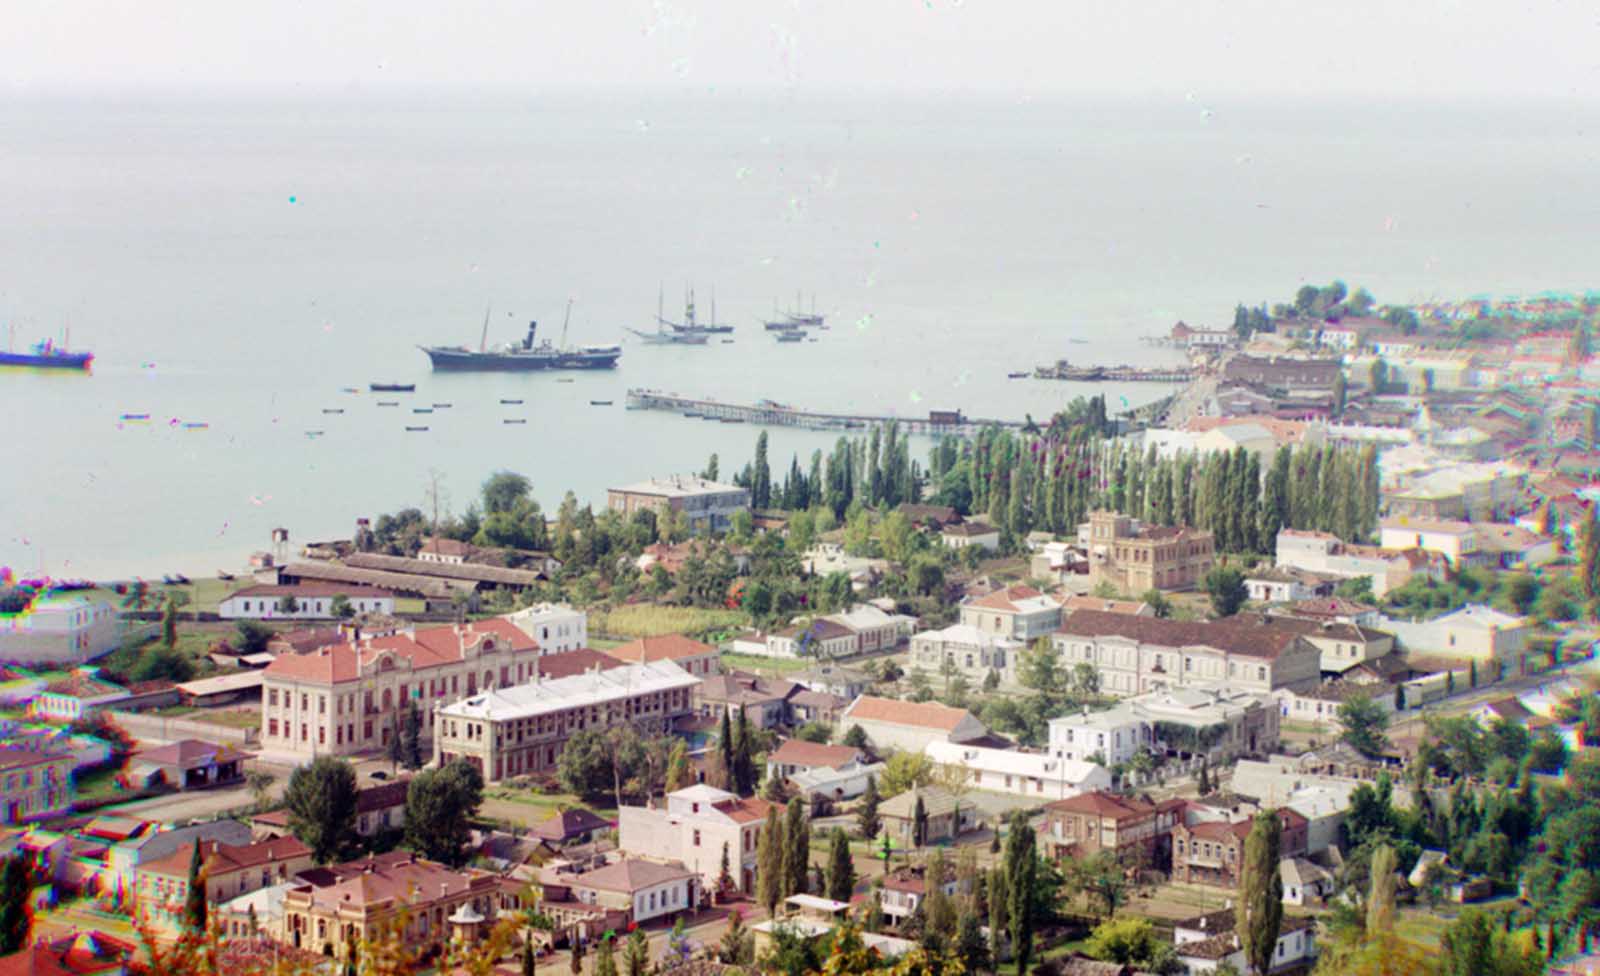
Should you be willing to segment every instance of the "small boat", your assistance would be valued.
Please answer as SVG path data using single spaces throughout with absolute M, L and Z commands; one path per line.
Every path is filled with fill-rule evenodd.
M 509 424 L 507 425 L 515 424 L 517 425 L 526 424 L 526 418 L 504 418 L 502 421 L 503 424 Z
M 1027 371 L 1015 371 L 1007 373 L 1007 379 L 1017 379 L 1026 378 L 1032 375 Z
M 720 339 L 721 344 L 732 344 L 736 341 L 732 339 Z
M 413 408 L 413 413 L 418 414 L 428 414 L 433 412 L 433 408 Z
M 147 413 L 123 413 L 119 419 L 125 421 L 148 421 L 151 416 Z
M 313 438 L 323 436 L 326 431 L 318 429 L 319 430 L 307 430 L 306 435 Z
M 524 401 L 521 399 L 500 399 L 500 404 L 505 405 L 521 405 Z
M 21 366 L 58 369 L 89 370 L 94 354 L 85 352 L 71 352 L 64 345 L 58 346 L 48 339 L 32 345 L 28 352 L 18 353 L 11 350 L 0 351 L 0 366 Z M 14 346 L 14 327 L 11 340 Z
M 325 414 L 344 414 L 344 408 L 323 408 L 322 413 Z
M 806 338 L 803 332 L 792 330 L 787 330 L 773 333 L 777 342 L 784 343 L 797 343 L 802 341 Z
M 395 407 L 399 405 L 399 401 L 378 401 L 376 406 L 383 407 Z
M 361 391 L 357 388 L 351 387 L 345 387 L 341 388 L 341 392 L 353 394 L 359 393 Z
M 570 377 L 561 377 L 556 380 L 557 383 L 571 383 L 575 382 L 575 379 Z
M 405 429 L 408 432 L 424 432 L 429 431 L 429 426 L 406 426 Z
M 431 406 L 436 409 L 449 408 L 453 405 L 447 402 L 445 403 L 435 403 Z
M 614 401 L 612 400 L 590 400 L 590 406 L 608 406 L 613 405 Z
M 235 580 L 235 575 L 218 569 L 216 575 L 219 580 L 225 582 Z
M 378 383 L 374 382 L 369 384 L 369 389 L 374 392 L 415 392 L 415 384 L 387 383 Z
M 183 429 L 199 430 L 208 429 L 210 425 L 206 422 L 186 422 L 182 424 Z

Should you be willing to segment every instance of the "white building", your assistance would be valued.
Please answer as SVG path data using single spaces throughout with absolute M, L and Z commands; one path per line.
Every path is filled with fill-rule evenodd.
M 694 476 L 674 476 L 669 478 L 648 480 L 623 487 L 608 489 L 607 507 L 629 518 L 640 510 L 656 511 L 658 519 L 669 512 L 674 517 L 682 515 L 691 532 L 722 532 L 730 528 L 733 514 L 750 509 L 750 492 L 744 488 L 710 481 Z
M 1227 908 L 1197 918 L 1178 922 L 1174 927 L 1173 942 L 1178 960 L 1189 976 L 1214 973 L 1225 963 L 1240 973 L 1249 971 L 1244 952 L 1234 928 L 1234 909 Z M 1318 955 L 1314 937 L 1316 923 L 1314 918 L 1285 915 L 1280 926 L 1280 933 L 1272 957 L 1270 972 L 1308 966 Z
M 702 784 L 667 794 L 665 808 L 624 806 L 619 809 L 619 848 L 633 855 L 679 860 L 713 888 L 718 884 L 724 848 L 729 852 L 729 869 L 740 892 L 754 893 L 757 843 L 767 812 L 773 805 L 759 798 L 741 798 L 729 792 Z
M 1318 531 L 1283 529 L 1276 538 L 1275 566 L 1296 568 L 1343 579 L 1370 577 L 1373 595 L 1381 598 L 1389 591 L 1403 585 L 1413 575 L 1424 574 L 1442 582 L 1449 571 L 1443 556 L 1420 549 L 1391 550 L 1373 546 L 1346 544 L 1332 534 Z
M 982 682 L 992 670 L 999 672 L 1001 684 L 1015 684 L 1017 656 L 1030 641 L 1054 633 L 1062 619 L 1062 604 L 1056 599 L 1027 586 L 1014 585 L 960 605 L 960 623 L 937 631 L 927 631 L 914 635 L 911 640 L 910 667 L 931 675 L 942 674 L 947 662 L 971 681 Z
M 347 602 L 352 614 L 371 613 L 394 615 L 395 597 L 391 592 L 377 588 L 333 583 L 309 582 L 292 585 L 256 585 L 234 592 L 219 603 L 218 616 L 223 619 L 287 620 L 328 619 L 338 616 L 335 605 L 336 598 L 342 596 Z
M 1445 555 L 1453 568 L 1477 565 L 1479 548 L 1476 530 L 1472 523 L 1452 520 L 1420 518 L 1401 515 L 1383 519 L 1381 523 L 1380 547 L 1388 549 L 1402 549 L 1417 548 Z
M 1401 645 L 1409 652 L 1453 658 L 1478 662 L 1479 681 L 1491 681 L 1500 676 L 1520 676 L 1525 672 L 1523 659 L 1529 628 L 1528 619 L 1503 613 L 1485 605 L 1471 604 L 1428 621 L 1402 621 L 1385 617 L 1384 628 L 1392 632 Z
M 1142 748 L 1160 752 L 1171 750 L 1206 756 L 1213 761 L 1273 747 L 1278 739 L 1278 714 L 1267 696 L 1220 685 L 1150 692 L 1121 702 L 1109 710 L 1066 715 L 1049 720 L 1048 747 L 1051 756 L 1083 761 L 1096 757 L 1107 767 L 1129 762 Z M 1181 728 L 1190 730 L 1183 741 L 1163 742 L 1162 731 Z
M 46 590 L 32 595 L 21 610 L 0 613 L 0 660 L 21 664 L 76 664 L 99 657 L 119 648 L 129 634 L 117 609 L 110 601 L 75 591 Z M 11 592 L 21 597 L 24 592 L 19 588 Z
M 1105 767 L 1093 763 L 1061 758 L 1048 754 L 999 749 L 956 743 L 933 741 L 923 751 L 938 767 L 968 771 L 973 789 L 1012 794 L 1045 801 L 1053 801 L 1097 790 L 1110 790 L 1113 778 Z
M 538 604 L 503 616 L 512 624 L 538 642 L 540 655 L 564 652 L 587 647 L 587 616 L 584 612 L 562 604 Z
M 1245 578 L 1246 590 L 1251 601 L 1266 603 L 1278 603 L 1295 602 L 1331 594 L 1335 586 L 1334 581 L 1307 570 L 1290 567 L 1273 567 L 1253 570 Z
M 973 547 L 992 553 L 998 550 L 1000 539 L 999 529 L 984 522 L 971 521 L 947 525 L 942 529 L 941 538 L 947 547 L 958 550 Z
M 988 729 L 968 711 L 932 702 L 921 703 L 863 695 L 853 701 L 841 716 L 838 728 L 845 733 L 853 726 L 860 725 L 871 743 L 880 750 L 896 749 L 921 753 L 931 741 L 968 742 L 987 736 Z

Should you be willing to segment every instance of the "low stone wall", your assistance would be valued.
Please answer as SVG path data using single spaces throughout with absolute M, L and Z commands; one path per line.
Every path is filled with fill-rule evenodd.
M 171 742 L 186 739 L 200 739 L 212 742 L 248 746 L 254 746 L 259 738 L 260 731 L 258 727 L 237 728 L 180 717 L 164 717 L 151 714 L 109 710 L 109 717 L 136 738 L 143 741 Z

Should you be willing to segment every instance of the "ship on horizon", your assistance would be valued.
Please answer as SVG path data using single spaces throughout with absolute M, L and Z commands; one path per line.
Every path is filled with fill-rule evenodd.
M 666 345 L 687 345 L 700 346 L 707 345 L 712 334 L 732 333 L 732 325 L 715 324 L 714 297 L 710 324 L 697 322 L 693 290 L 687 293 L 684 321 L 680 323 L 667 319 L 664 315 L 664 294 L 658 297 L 657 327 L 653 333 L 635 329 L 627 329 L 647 344 Z
M 535 345 L 537 321 L 530 321 L 527 335 L 520 344 L 508 344 L 497 349 L 489 349 L 486 344 L 489 316 L 486 312 L 480 347 L 475 351 L 465 347 L 419 346 L 428 356 L 435 370 L 456 371 L 529 371 L 540 370 L 607 369 L 615 367 L 622 353 L 620 345 L 570 347 L 566 345 L 567 324 L 570 320 L 571 304 L 569 300 L 560 347 L 553 344 L 547 339 Z
M 775 303 L 773 319 L 765 320 L 763 324 L 767 330 L 785 332 L 812 328 L 826 330 L 825 315 L 816 312 L 816 300 L 813 294 L 810 312 L 803 311 L 798 292 L 795 305 L 796 311 L 788 312 L 780 312 Z
M 68 349 L 65 340 L 59 347 L 49 338 L 35 343 L 25 352 L 19 353 L 14 351 L 15 328 L 11 329 L 11 341 L 6 351 L 0 351 L 0 366 L 20 366 L 53 369 L 78 370 L 88 371 L 94 355 L 89 352 L 73 352 Z

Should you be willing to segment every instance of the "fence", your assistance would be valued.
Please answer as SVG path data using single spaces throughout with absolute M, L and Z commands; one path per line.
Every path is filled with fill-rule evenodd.
M 179 717 L 166 717 L 150 714 L 111 710 L 107 713 L 114 721 L 137 739 L 169 742 L 192 738 L 213 742 L 250 746 L 257 742 L 260 732 L 258 727 L 239 728 Z

